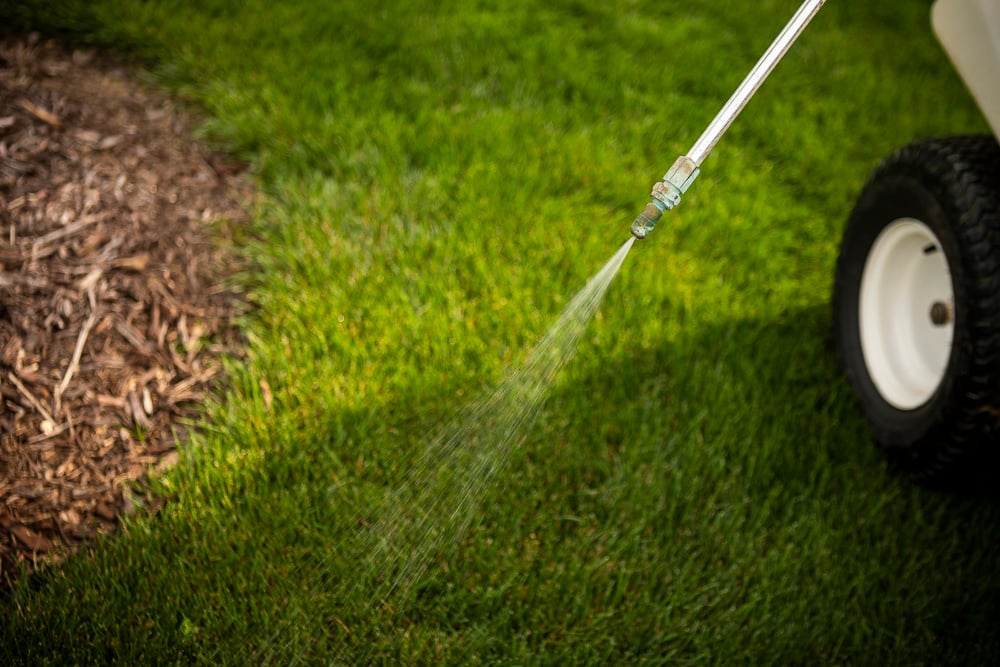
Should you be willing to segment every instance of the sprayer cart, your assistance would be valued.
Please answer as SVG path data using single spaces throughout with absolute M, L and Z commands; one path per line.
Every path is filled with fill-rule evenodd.
M 836 269 L 833 305 L 834 333 L 838 356 L 878 444 L 895 464 L 919 480 L 934 483 L 956 481 L 982 469 L 995 476 L 1000 457 L 993 451 L 1000 442 L 1000 144 L 1000 3 L 995 0 L 936 0 L 931 13 L 935 33 L 990 124 L 994 135 L 944 137 L 916 141 L 887 156 L 870 176 L 846 225 Z

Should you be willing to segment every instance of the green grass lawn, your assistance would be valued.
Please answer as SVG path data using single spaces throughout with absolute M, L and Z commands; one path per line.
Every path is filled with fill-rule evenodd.
M 885 469 L 829 350 L 831 280 L 840 232 L 868 171 L 893 147 L 930 135 L 985 131 L 985 124 L 931 34 L 928 2 L 831 0 L 720 143 L 681 206 L 635 247 L 537 421 L 485 490 L 468 530 L 440 549 L 406 607 L 376 609 L 351 582 L 364 574 L 353 536 L 386 507 L 384 500 L 440 427 L 520 362 L 578 289 L 620 247 L 653 182 L 688 148 L 797 6 L 797 0 L 660 2 L 571 0 L 482 2 L 103 0 L 87 8 L 41 2 L 12 11 L 141 58 L 153 78 L 207 112 L 206 136 L 252 163 L 263 196 L 251 226 L 234 243 L 254 268 L 239 279 L 257 308 L 246 320 L 247 358 L 230 363 L 230 383 L 206 411 L 208 424 L 160 486 L 171 502 L 40 578 L 23 582 L 0 607 L 0 664 L 211 664 L 344 662 L 545 665 L 649 663 L 980 664 L 1000 656 L 1000 508 L 993 502 L 929 493 Z M 274 394 L 269 410 L 260 391 L 264 381 Z

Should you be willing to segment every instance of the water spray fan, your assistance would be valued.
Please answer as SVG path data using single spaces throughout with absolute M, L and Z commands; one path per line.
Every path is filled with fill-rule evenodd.
M 806 0 L 785 26 L 687 153 L 678 157 L 661 180 L 652 187 L 651 201 L 633 222 L 630 229 L 633 236 L 641 240 L 650 233 L 664 212 L 676 206 L 700 172 L 700 165 L 721 137 L 822 6 L 826 0 Z

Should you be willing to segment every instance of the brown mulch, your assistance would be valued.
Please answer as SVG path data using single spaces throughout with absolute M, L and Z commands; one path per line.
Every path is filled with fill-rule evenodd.
M 201 402 L 221 373 L 220 356 L 238 343 L 232 319 L 240 307 L 237 297 L 220 286 L 234 266 L 232 257 L 210 241 L 212 224 L 236 225 L 246 220 L 252 190 L 240 166 L 191 140 L 192 120 L 170 100 L 138 84 L 126 70 L 88 50 L 68 50 L 36 38 L 0 38 L 0 586 L 17 574 L 20 563 L 32 570 L 41 560 L 57 560 L 91 536 L 114 529 L 120 516 L 157 503 L 141 482 L 177 461 L 176 438 L 184 439 L 185 422 L 199 415 Z

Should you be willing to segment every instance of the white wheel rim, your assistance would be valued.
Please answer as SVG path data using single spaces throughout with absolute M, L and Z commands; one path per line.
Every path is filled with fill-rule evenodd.
M 859 325 L 862 353 L 870 378 L 885 401 L 899 410 L 913 410 L 926 403 L 938 388 L 947 370 L 954 328 L 954 299 L 952 281 L 945 254 L 937 237 L 924 223 L 910 217 L 892 221 L 875 239 L 865 263 L 860 286 L 859 303 Z M 937 303 L 938 324 L 932 321 L 931 311 Z

